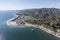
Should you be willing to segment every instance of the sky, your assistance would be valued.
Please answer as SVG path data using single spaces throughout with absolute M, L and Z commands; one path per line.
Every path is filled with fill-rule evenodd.
M 60 8 L 60 0 L 0 0 L 0 10 L 19 10 L 26 9 L 39 8 Z

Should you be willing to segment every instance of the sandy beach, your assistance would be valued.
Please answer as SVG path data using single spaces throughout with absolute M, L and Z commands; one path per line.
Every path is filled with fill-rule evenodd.
M 44 31 L 57 37 L 60 38 L 60 33 L 56 33 L 53 31 L 42 26 L 34 25 L 35 24 L 26 23 L 26 25 L 29 25 L 33 27 L 38 28 Z
M 32 24 L 25 22 L 25 25 L 23 26 L 31 26 L 37 28 L 38 28 L 44 31 L 57 37 L 60 38 L 60 33 L 56 33 L 53 31 L 42 26 L 40 26 Z M 11 19 L 7 20 L 7 24 L 10 25 L 17 26 L 19 24 L 16 24 L 15 20 L 14 22 L 10 21 L 12 20 L 18 16 L 15 17 Z
M 16 27 L 17 26 L 19 27 L 24 26 L 22 27 L 26 26 L 30 26 L 31 25 L 26 23 L 23 25 L 18 26 L 19 25 L 14 21 L 10 21 L 18 17 L 18 15 L 8 20 L 7 21 L 7 25 L 13 26 Z

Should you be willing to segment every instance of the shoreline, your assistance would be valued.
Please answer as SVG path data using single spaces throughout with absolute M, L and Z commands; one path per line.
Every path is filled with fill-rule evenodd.
M 7 24 L 9 25 L 13 25 L 9 23 L 12 21 L 10 20 L 12 20 L 18 17 L 18 15 L 16 15 L 16 16 L 12 18 L 7 20 Z M 13 26 L 15 26 L 14 24 Z
M 40 26 L 32 24 L 25 22 L 25 25 L 23 26 L 30 26 L 41 29 L 42 30 L 58 38 L 60 38 L 60 34 L 56 32 L 56 33 L 53 31 L 49 29 L 42 26 Z M 11 20 L 12 20 L 18 17 L 18 15 L 16 15 L 16 16 L 8 20 L 7 21 L 7 25 L 18 26 L 18 25 L 15 24 L 16 25 L 13 25 L 11 22 L 10 24 Z M 19 27 L 20 27 L 21 26 L 19 26 Z
M 32 24 L 26 23 L 29 25 L 33 27 L 38 28 L 54 36 L 58 38 L 60 38 L 60 34 L 59 33 L 55 33 L 55 32 L 42 26 L 40 26 Z
M 16 15 L 16 16 L 12 18 L 7 20 L 7 25 L 13 26 L 15 27 L 16 26 L 21 27 L 19 26 L 17 25 L 19 24 L 15 24 L 13 25 L 13 21 L 11 24 L 11 20 L 12 20 L 18 17 L 18 15 Z M 29 26 L 26 24 L 24 25 L 20 25 L 23 26 Z

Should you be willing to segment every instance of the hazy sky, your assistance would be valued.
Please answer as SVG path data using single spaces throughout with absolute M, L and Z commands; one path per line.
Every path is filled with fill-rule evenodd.
M 60 8 L 60 0 L 0 0 L 0 10 L 18 10 L 21 9 L 19 10 L 24 9 L 37 8 Z

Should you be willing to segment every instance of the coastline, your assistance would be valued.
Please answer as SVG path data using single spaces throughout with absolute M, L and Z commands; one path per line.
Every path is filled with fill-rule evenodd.
M 30 26 L 41 29 L 42 30 L 48 33 L 57 37 L 58 38 L 60 38 L 60 34 L 59 33 L 55 33 L 55 32 L 42 26 L 40 26 L 32 24 L 25 22 L 25 25 L 23 26 Z M 16 16 L 8 20 L 7 21 L 7 25 L 18 26 L 17 25 L 17 24 L 12 25 L 14 24 L 11 23 L 11 19 L 12 20 L 18 17 L 18 15 L 16 15 Z
M 12 25 L 11 22 L 10 24 L 11 20 L 12 20 L 18 17 L 18 15 L 14 15 L 16 16 L 12 18 L 8 20 L 7 19 L 7 23 L 8 25 Z M 14 26 L 15 26 L 17 25 L 13 25 Z
M 32 24 L 27 23 L 27 25 L 29 25 L 33 27 L 38 28 L 46 32 L 59 38 L 60 38 L 60 34 L 59 33 L 55 33 L 55 32 L 42 26 L 40 26 Z
M 18 24 L 16 24 L 10 21 L 18 17 L 18 15 L 14 15 L 16 16 L 8 20 L 7 21 L 7 25 L 16 27 L 17 25 L 18 27 L 25 26 L 30 26 L 26 24 L 24 25 L 18 26 Z

